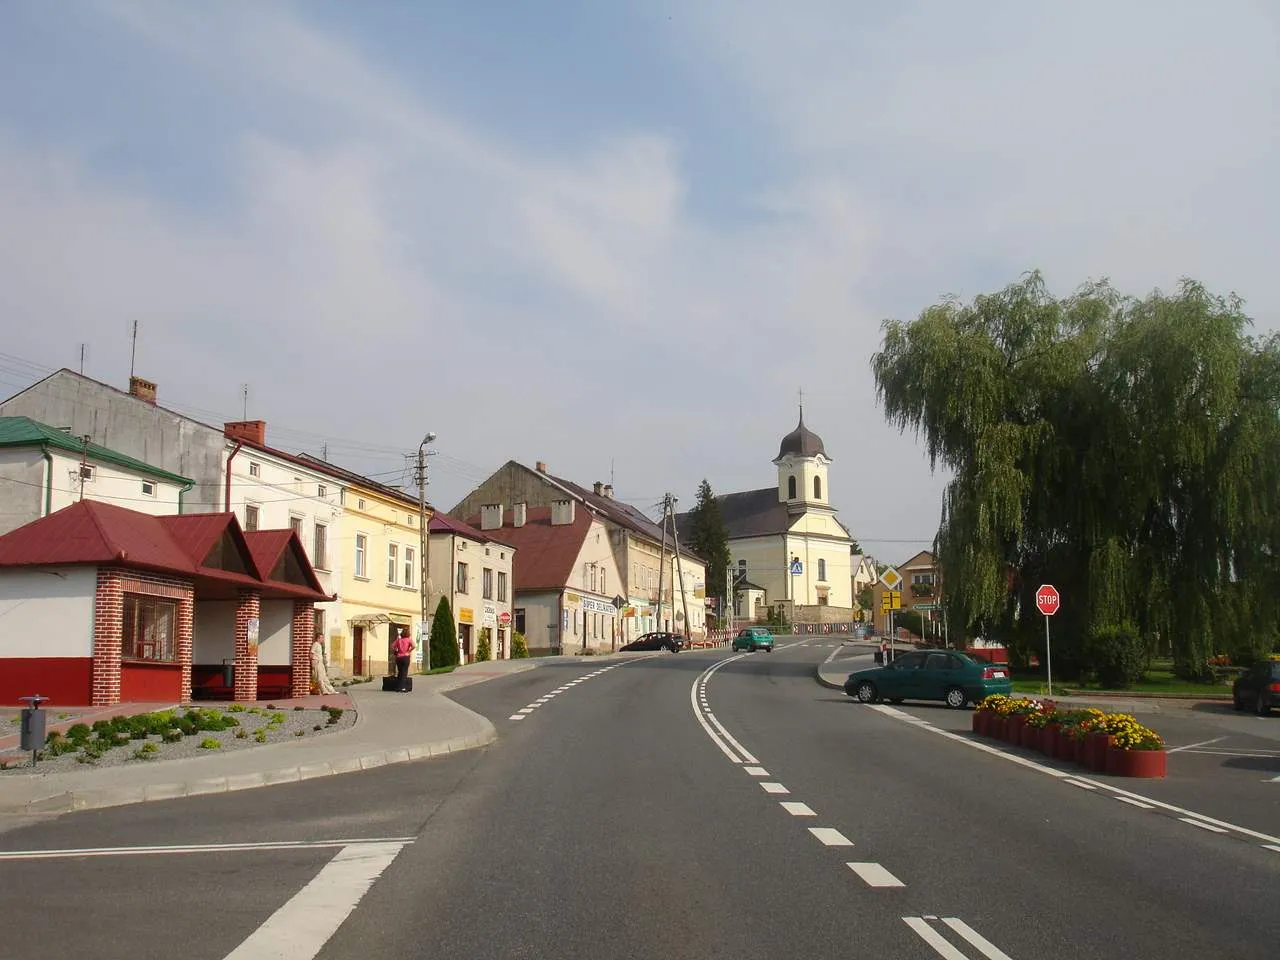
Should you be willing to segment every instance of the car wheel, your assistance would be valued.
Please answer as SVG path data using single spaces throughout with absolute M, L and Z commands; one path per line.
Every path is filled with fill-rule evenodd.
M 862 703 L 869 704 L 878 702 L 879 696 L 875 686 L 871 681 L 867 680 L 860 681 L 856 689 L 856 697 Z
M 946 704 L 949 708 L 956 709 L 963 708 L 967 703 L 969 699 L 962 688 L 953 686 L 946 691 L 945 700 Z
M 1267 716 L 1271 713 L 1271 708 L 1269 703 L 1259 691 L 1255 701 L 1255 711 L 1258 716 Z

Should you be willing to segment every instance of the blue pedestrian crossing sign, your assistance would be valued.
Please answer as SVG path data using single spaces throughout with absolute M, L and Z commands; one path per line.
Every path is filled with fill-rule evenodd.
M 790 566 L 790 574 L 799 576 L 803 574 L 803 562 L 797 557 L 792 559 Z

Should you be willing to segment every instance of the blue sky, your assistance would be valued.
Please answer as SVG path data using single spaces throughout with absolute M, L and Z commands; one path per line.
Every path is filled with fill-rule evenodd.
M 438 432 L 431 498 L 446 508 L 504 460 L 541 461 L 583 484 L 615 474 L 618 494 L 648 508 L 668 488 L 688 503 L 704 475 L 719 492 L 770 485 L 778 439 L 794 425 L 797 389 L 833 457 L 831 495 L 856 535 L 882 559 L 903 559 L 936 530 L 941 486 L 913 440 L 888 428 L 876 405 L 868 364 L 884 317 L 909 318 L 947 293 L 969 298 L 1039 267 L 1060 293 L 1099 276 L 1139 295 L 1190 274 L 1219 292 L 1240 292 L 1261 329 L 1277 328 L 1280 197 L 1280 14 L 1270 2 L 983 3 L 702 0 L 698 3 L 226 2 L 219 3 L 11 0 L 0 8 L 0 392 L 13 392 L 44 370 L 77 365 L 80 343 L 88 343 L 86 373 L 122 386 L 128 377 L 130 324 L 139 321 L 138 372 L 159 382 L 161 401 L 211 420 L 240 416 L 242 383 L 273 444 L 316 452 L 393 480 L 426 429 Z

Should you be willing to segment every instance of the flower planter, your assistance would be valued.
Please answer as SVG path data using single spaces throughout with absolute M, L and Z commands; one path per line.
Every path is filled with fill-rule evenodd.
M 1051 723 L 1042 728 L 1039 746 L 1040 753 L 1050 757 L 1056 756 L 1058 747 L 1058 741 L 1061 735 L 1059 725 L 1055 723 Z
M 1068 762 L 1077 762 L 1078 756 L 1078 742 L 1075 737 L 1068 733 L 1060 732 L 1055 747 L 1055 757 Z
M 1113 775 L 1129 777 L 1150 778 L 1162 778 L 1166 776 L 1167 754 L 1166 750 L 1128 750 L 1108 747 L 1106 754 L 1106 772 Z
M 1020 734 L 1019 744 L 1022 748 L 1038 751 L 1041 737 L 1041 729 L 1029 724 L 1024 724 Z
M 1089 733 L 1085 737 L 1079 750 L 1077 761 L 1090 770 L 1097 772 L 1106 772 L 1106 753 L 1112 737 L 1105 733 Z
M 1021 741 L 1022 730 L 1026 723 L 1025 716 L 1018 714 L 1013 714 L 1006 718 L 1004 733 L 1004 739 L 1013 745 L 1018 745 Z
M 971 721 L 972 725 L 972 731 L 980 735 L 987 735 L 989 727 L 990 714 L 987 711 L 977 710 L 972 715 Z

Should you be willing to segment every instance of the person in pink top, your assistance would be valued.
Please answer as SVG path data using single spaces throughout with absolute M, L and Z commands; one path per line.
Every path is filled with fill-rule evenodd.
M 415 644 L 411 637 L 407 628 L 401 628 L 399 634 L 392 646 L 392 651 L 396 661 L 397 677 L 396 692 L 408 692 L 408 674 L 411 658 L 415 648 Z

